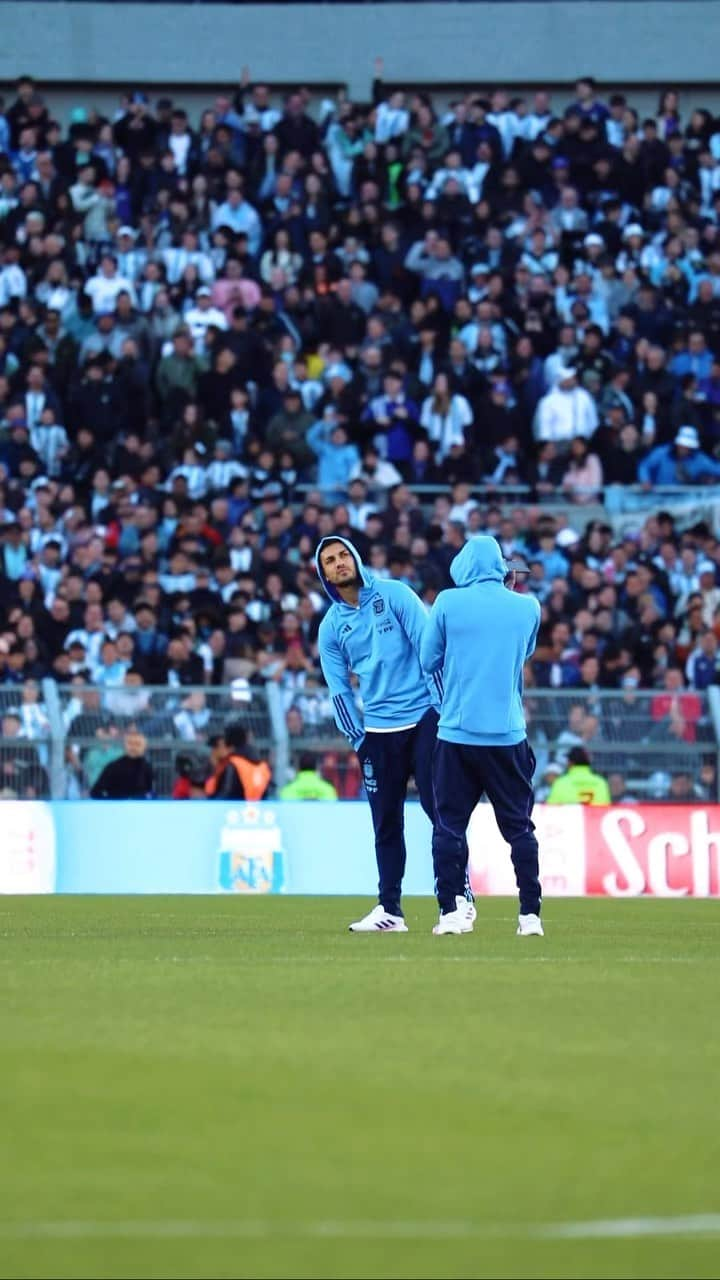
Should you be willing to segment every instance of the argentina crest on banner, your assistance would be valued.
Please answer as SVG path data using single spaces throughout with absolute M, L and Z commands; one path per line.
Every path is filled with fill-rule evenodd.
M 285 884 L 285 863 L 282 834 L 275 810 L 259 805 L 245 804 L 226 811 L 220 837 L 218 880 L 220 890 L 226 892 L 257 894 L 282 892 Z

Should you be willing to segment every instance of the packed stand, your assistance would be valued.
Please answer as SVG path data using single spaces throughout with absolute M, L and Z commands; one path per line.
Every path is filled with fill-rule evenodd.
M 447 582 L 449 562 L 468 536 L 487 530 L 530 565 L 527 586 L 543 603 L 544 624 L 528 680 L 536 734 L 547 743 L 547 785 L 571 746 L 614 743 L 624 703 L 635 701 L 635 754 L 607 758 L 621 781 L 662 798 L 680 789 L 674 752 L 684 749 L 684 787 L 697 797 L 715 796 L 713 737 L 706 690 L 718 682 L 720 548 L 708 523 L 656 514 L 658 486 L 695 486 L 712 496 L 720 478 L 720 126 L 706 110 L 682 115 L 676 93 L 663 93 L 656 118 L 641 119 L 621 94 L 604 101 L 590 78 L 577 81 L 573 105 L 555 112 L 548 93 L 468 92 L 440 111 L 429 96 L 386 86 L 378 59 L 370 102 L 315 100 L 302 88 L 281 99 L 249 78 L 192 121 L 174 101 L 128 92 L 111 119 L 79 106 L 66 129 L 52 118 L 39 88 L 26 76 L 0 114 L 0 414 L 2 795 L 47 794 L 49 728 L 41 681 L 58 683 L 72 793 L 84 795 L 128 728 L 162 740 L 206 742 L 214 716 L 202 687 L 240 681 L 240 697 L 277 685 L 292 749 L 324 744 L 324 774 L 340 796 L 358 795 L 362 779 L 336 741 L 317 661 L 316 633 L 325 602 L 311 562 L 315 542 L 332 530 L 351 535 L 374 573 L 407 579 L 429 604 Z M 573 691 L 549 715 L 542 689 Z M 151 686 L 175 690 L 171 706 Z

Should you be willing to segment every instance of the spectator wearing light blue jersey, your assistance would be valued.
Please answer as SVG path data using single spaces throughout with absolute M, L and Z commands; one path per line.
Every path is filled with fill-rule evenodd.
M 346 429 L 338 420 L 335 410 L 330 408 L 325 411 L 325 417 L 314 424 L 307 433 L 306 439 L 308 444 L 318 457 L 317 482 L 323 494 L 323 499 L 326 503 L 344 501 L 351 475 L 360 462 L 360 454 L 356 444 L 349 443 Z
M 656 447 L 638 466 L 638 481 L 647 487 L 662 486 L 706 484 L 720 481 L 720 463 L 701 451 L 697 428 L 687 425 L 680 428 L 673 443 Z
M 713 354 L 708 348 L 704 333 L 698 330 L 689 332 L 686 349 L 677 352 L 670 363 L 670 372 L 677 380 L 688 374 L 692 374 L 697 380 L 710 378 L 714 359 Z

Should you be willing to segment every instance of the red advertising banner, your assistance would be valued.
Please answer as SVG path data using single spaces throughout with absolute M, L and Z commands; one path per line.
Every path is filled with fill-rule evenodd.
M 647 895 L 666 897 L 707 897 L 720 895 L 720 806 L 658 805 L 584 809 L 585 833 L 586 889 L 587 894 L 603 894 L 617 897 Z
M 720 897 L 720 806 L 671 805 L 594 807 L 539 805 L 534 814 L 540 848 L 540 870 L 546 896 L 601 895 L 619 897 L 653 896 L 668 897 Z M 477 807 L 468 831 L 471 881 L 475 894 L 512 895 L 516 892 L 510 850 L 499 834 L 490 805 Z

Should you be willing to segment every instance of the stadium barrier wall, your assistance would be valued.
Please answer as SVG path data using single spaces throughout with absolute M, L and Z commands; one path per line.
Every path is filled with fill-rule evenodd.
M 0 850 L 0 893 L 166 894 L 277 893 L 320 895 L 372 895 L 375 876 L 369 808 L 357 803 L 278 803 L 229 805 L 217 802 L 65 802 L 7 801 L 2 804 L 3 838 Z M 541 872 L 547 896 L 720 896 L 720 806 L 616 806 L 608 808 L 559 807 L 540 805 L 535 814 L 541 851 Z M 514 895 L 515 887 L 509 851 L 498 832 L 491 809 L 483 804 L 476 809 L 469 830 L 472 884 L 477 894 Z M 405 890 L 408 894 L 431 895 L 430 825 L 417 803 L 406 808 L 408 859 Z
M 580 74 L 592 74 L 606 85 L 716 85 L 720 13 L 717 4 L 696 0 L 650 0 L 642 4 L 557 0 L 552 3 L 425 3 L 417 18 L 406 3 L 388 3 L 379 8 L 365 4 L 169 4 L 81 3 L 3 4 L 3 39 L 0 45 L 0 79 L 11 83 L 21 71 L 30 71 L 45 85 L 109 83 L 126 87 L 237 84 L 243 62 L 249 65 L 253 75 L 279 85 L 346 86 L 353 100 L 369 98 L 373 58 L 384 52 L 388 82 L 404 85 L 566 84 Z

